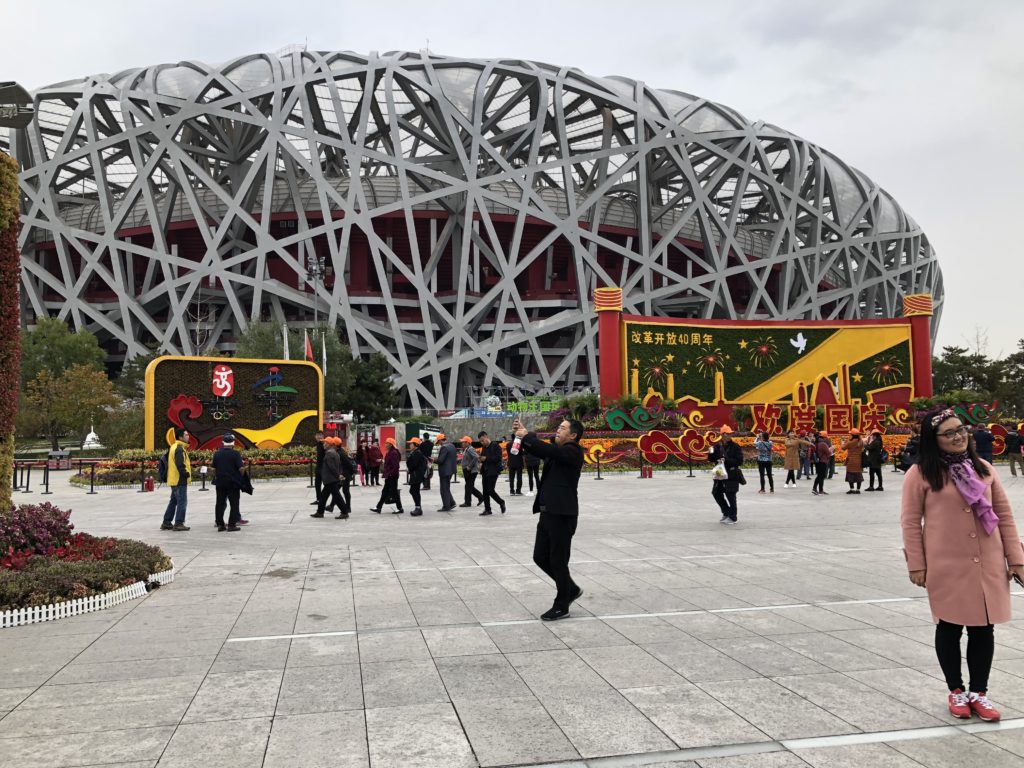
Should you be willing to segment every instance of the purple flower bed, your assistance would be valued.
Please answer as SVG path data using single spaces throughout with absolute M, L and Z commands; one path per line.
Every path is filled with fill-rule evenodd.
M 36 554 L 44 554 L 52 547 L 62 546 L 70 539 L 74 526 L 69 520 L 71 510 L 62 510 L 47 502 L 40 504 L 24 504 L 4 512 L 0 512 L 0 552 L 5 553 L 12 551 L 29 551 Z

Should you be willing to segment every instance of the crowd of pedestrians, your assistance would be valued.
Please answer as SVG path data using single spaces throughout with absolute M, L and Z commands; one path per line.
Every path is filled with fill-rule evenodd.
M 1002 716 L 988 697 L 988 680 L 995 654 L 994 625 L 1011 621 L 1010 579 L 1024 586 L 1024 551 L 1006 493 L 991 463 L 996 440 L 985 424 L 969 428 L 952 409 L 926 415 L 894 463 L 907 473 L 903 484 L 901 523 L 909 581 L 926 590 L 935 627 L 934 642 L 938 662 L 948 688 L 947 706 L 952 717 L 995 722 Z M 483 505 L 482 515 L 490 515 L 494 504 L 505 514 L 506 503 L 496 491 L 499 476 L 509 471 L 509 496 L 522 495 L 522 473 L 527 470 L 534 514 L 539 514 L 532 560 L 556 585 L 552 607 L 539 617 L 547 622 L 567 617 L 572 604 L 584 595 L 570 574 L 571 547 L 579 516 L 578 485 L 583 464 L 582 423 L 565 419 L 550 440 L 542 439 L 515 420 L 512 442 L 494 440 L 485 432 L 460 438 L 461 454 L 445 434 L 410 438 L 404 458 L 414 517 L 423 515 L 422 496 L 436 465 L 442 513 L 457 507 L 450 487 L 461 463 L 464 483 L 464 506 Z M 400 483 L 403 458 L 394 438 L 386 438 L 383 456 L 375 440 L 361 443 L 353 460 L 340 439 L 316 432 L 315 519 L 337 509 L 337 520 L 351 516 L 351 486 L 358 477 L 365 486 L 383 485 L 379 500 L 371 511 L 380 514 L 385 505 L 396 507 L 391 514 L 403 514 Z M 785 488 L 794 488 L 814 470 L 812 494 L 820 497 L 836 463 L 833 443 L 823 430 L 776 439 L 761 431 L 754 441 L 761 494 L 774 494 L 773 461 L 777 446 L 784 452 Z M 215 491 L 214 521 L 218 531 L 241 530 L 240 494 L 253 489 L 233 433 L 226 433 L 212 459 Z M 722 426 L 709 454 L 713 483 L 712 495 L 726 525 L 737 525 L 737 492 L 746 482 L 742 469 L 744 456 L 729 426 Z M 848 494 L 859 494 L 868 469 L 868 491 L 883 492 L 882 468 L 889 459 L 879 429 L 865 436 L 853 428 L 842 438 Z M 161 529 L 186 532 L 187 490 L 192 474 L 188 430 L 178 428 L 158 470 L 171 491 Z M 1024 465 L 1024 444 L 1016 427 L 1004 439 L 1012 476 Z M 966 631 L 968 683 L 962 677 L 961 638 Z M 482 478 L 482 491 L 476 490 L 476 478 Z

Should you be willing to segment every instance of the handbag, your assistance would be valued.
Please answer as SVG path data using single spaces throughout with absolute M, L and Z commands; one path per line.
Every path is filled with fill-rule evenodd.
M 241 475 L 242 481 L 240 485 L 240 490 L 248 495 L 252 495 L 254 490 L 249 473 L 244 471 Z
M 736 467 L 735 470 L 735 476 L 731 479 L 733 479 L 740 485 L 746 485 L 746 481 L 745 476 L 741 468 Z

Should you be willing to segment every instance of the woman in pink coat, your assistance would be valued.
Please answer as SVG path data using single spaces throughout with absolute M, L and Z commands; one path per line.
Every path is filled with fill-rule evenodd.
M 922 421 L 918 463 L 909 469 L 904 480 L 901 523 L 910 581 L 926 589 L 936 629 L 935 642 L 938 659 L 949 689 L 949 708 L 952 716 L 968 719 L 974 713 L 987 722 L 999 720 L 1000 715 L 987 698 L 988 678 L 994 654 L 994 624 L 1011 620 L 1009 580 L 1014 573 L 1024 578 L 1024 552 L 1005 491 L 991 465 L 979 458 L 963 424 L 951 409 L 927 415 Z M 961 673 L 960 639 L 965 625 L 968 633 L 967 656 L 970 684 L 965 694 Z

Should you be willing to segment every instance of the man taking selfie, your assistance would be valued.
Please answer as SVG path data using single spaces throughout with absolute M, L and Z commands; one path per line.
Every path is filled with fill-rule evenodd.
M 562 420 L 551 443 L 541 440 L 535 433 L 527 431 L 517 419 L 512 427 L 524 450 L 543 459 L 544 465 L 532 511 L 540 516 L 537 527 L 533 560 L 555 582 L 557 589 L 552 608 L 540 616 L 542 620 L 551 621 L 567 617 L 571 603 L 580 598 L 584 592 L 572 579 L 569 569 L 572 539 L 576 530 L 579 510 L 578 497 L 578 485 L 584 460 L 580 441 L 584 432 L 582 424 L 575 420 Z

